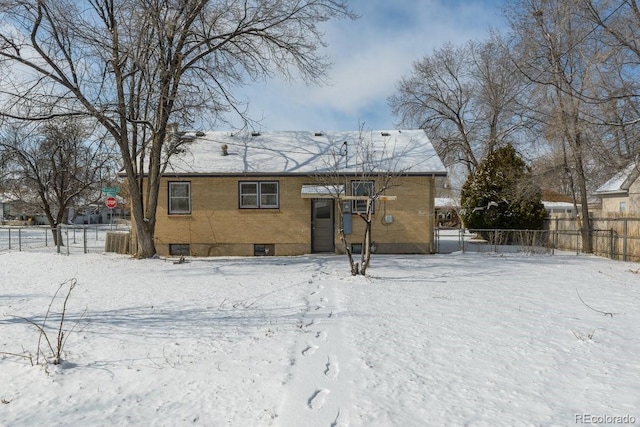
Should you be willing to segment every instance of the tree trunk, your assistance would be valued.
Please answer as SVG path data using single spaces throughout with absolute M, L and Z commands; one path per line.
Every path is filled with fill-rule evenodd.
M 582 245 L 582 251 L 585 253 L 593 253 L 591 226 L 589 215 L 586 181 L 581 163 L 578 163 L 578 174 L 580 194 L 582 223 L 581 225 Z
M 139 221 L 135 221 L 136 237 L 137 246 L 136 257 L 141 258 L 151 258 L 155 256 L 156 252 L 153 229 L 143 220 Z
M 343 244 L 343 247 L 347 255 L 349 262 L 352 276 L 355 276 L 359 274 L 359 267 L 358 263 L 354 263 L 353 256 L 347 240 L 343 229 L 340 230 L 341 236 L 341 240 Z
M 366 275 L 366 271 L 369 265 L 371 254 L 371 228 L 372 226 L 371 215 L 369 212 L 365 220 L 366 224 L 365 229 L 365 233 L 362 248 L 360 275 Z

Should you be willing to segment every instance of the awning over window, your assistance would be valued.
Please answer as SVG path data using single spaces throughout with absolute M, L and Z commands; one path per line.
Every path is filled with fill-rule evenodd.
M 332 185 L 328 184 L 326 185 L 302 185 L 301 194 L 301 198 L 336 198 L 344 194 L 344 185 Z

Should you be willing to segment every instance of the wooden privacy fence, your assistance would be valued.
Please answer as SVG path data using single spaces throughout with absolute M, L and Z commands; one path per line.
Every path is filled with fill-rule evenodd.
M 590 218 L 593 251 L 595 255 L 607 257 L 615 260 L 640 262 L 640 218 L 628 217 L 608 217 L 606 218 Z M 556 214 L 546 219 L 544 228 L 557 238 L 554 245 L 556 249 L 582 251 L 583 244 L 580 231 L 581 227 L 581 220 L 566 214 Z

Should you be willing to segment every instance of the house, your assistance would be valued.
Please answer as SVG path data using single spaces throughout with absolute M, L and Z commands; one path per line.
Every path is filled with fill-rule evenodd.
M 1 194 L 0 195 L 0 221 L 4 221 L 5 219 L 5 214 L 8 215 L 9 213 L 8 204 L 5 200 Z
M 635 213 L 640 213 L 640 180 L 637 179 L 640 175 L 640 166 L 634 162 L 618 173 L 596 190 L 594 194 L 600 198 L 602 202 L 601 209 L 602 214 L 605 215 Z
M 366 195 L 379 186 L 385 176 L 392 177 L 384 197 L 375 202 L 372 235 L 377 253 L 434 253 L 434 179 L 446 176 L 446 169 L 423 130 L 365 132 L 312 132 L 296 131 L 274 132 L 204 132 L 180 134 L 183 145 L 176 146 L 161 180 L 155 236 L 157 253 L 161 255 L 219 256 L 294 255 L 323 252 L 338 253 L 343 251 L 340 229 L 344 231 L 355 252 L 360 248 L 365 223 L 357 216 L 367 205 Z
M 435 197 L 435 206 L 436 226 L 442 228 L 453 228 L 451 227 L 459 228 L 461 225 L 461 219 L 459 215 L 459 212 L 461 208 L 459 199 L 448 197 Z
M 577 215 L 576 206 L 573 202 L 572 198 L 553 190 L 547 189 L 542 189 L 542 202 L 546 210 L 549 215 L 560 214 L 569 214 L 574 216 Z M 578 211 L 581 205 L 577 204 Z
M 576 208 L 572 202 L 560 201 L 548 201 L 542 200 L 544 207 L 548 214 L 568 214 L 577 215 Z

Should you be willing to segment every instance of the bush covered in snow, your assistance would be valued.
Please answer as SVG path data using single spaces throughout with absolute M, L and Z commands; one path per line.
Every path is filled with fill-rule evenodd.
M 472 229 L 541 229 L 546 212 L 541 201 L 541 190 L 531 181 L 530 170 L 511 145 L 507 145 L 490 153 L 487 157 L 467 179 L 462 188 L 461 201 L 463 219 L 467 228 Z

